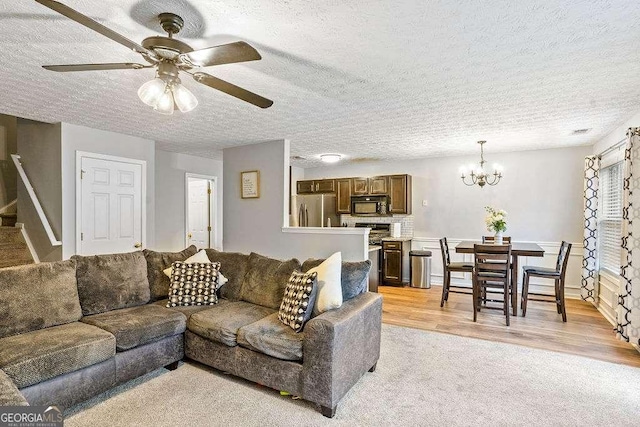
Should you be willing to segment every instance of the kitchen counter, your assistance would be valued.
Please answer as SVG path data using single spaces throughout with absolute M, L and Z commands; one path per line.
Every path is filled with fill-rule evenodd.
M 382 249 L 382 246 L 380 245 L 369 245 L 368 250 L 370 252 L 372 252 L 377 251 Z
M 380 240 L 385 241 L 397 241 L 404 242 L 411 241 L 412 239 L 412 237 L 384 237 Z

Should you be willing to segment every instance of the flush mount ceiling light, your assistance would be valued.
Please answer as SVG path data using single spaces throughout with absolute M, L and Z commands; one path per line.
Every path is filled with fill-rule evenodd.
M 57 1 L 51 0 L 35 0 L 39 3 L 88 28 L 101 34 L 141 55 L 151 65 L 144 65 L 136 63 L 115 63 L 60 65 L 47 65 L 42 67 L 48 70 L 59 72 L 89 71 L 156 68 L 155 78 L 143 84 L 138 91 L 139 98 L 146 104 L 163 114 L 172 114 L 176 108 L 184 113 L 193 110 L 199 103 L 191 91 L 183 86 L 178 73 L 183 72 L 192 76 L 195 81 L 262 108 L 269 108 L 274 102 L 270 100 L 208 74 L 198 71 L 202 67 L 258 60 L 262 57 L 253 47 L 242 41 L 196 50 L 185 43 L 172 37 L 183 28 L 184 22 L 181 17 L 172 13 L 163 13 L 158 16 L 161 26 L 168 36 L 154 36 L 144 39 L 140 45 L 75 10 Z
M 485 172 L 484 167 L 485 162 L 483 154 L 483 146 L 487 141 L 477 141 L 481 148 L 481 160 L 478 165 L 471 164 L 467 167 L 461 167 L 461 176 L 462 180 L 466 185 L 471 186 L 476 185 L 476 184 L 482 188 L 487 184 L 491 186 L 497 185 L 502 177 L 502 167 L 494 163 L 493 172 L 489 173 Z M 467 180 L 467 174 L 470 170 L 469 180 Z
M 326 163 L 335 163 L 341 160 L 342 156 L 339 154 L 332 153 L 328 153 L 326 154 L 321 154 L 320 157 L 321 161 L 325 162 Z

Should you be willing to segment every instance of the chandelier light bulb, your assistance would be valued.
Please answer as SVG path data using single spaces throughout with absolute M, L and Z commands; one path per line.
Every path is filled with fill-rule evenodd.
M 138 91 L 138 95 L 141 101 L 150 106 L 155 107 L 165 92 L 166 86 L 166 82 L 159 78 L 155 78 L 145 83 L 140 87 Z
M 162 114 L 169 115 L 173 114 L 174 108 L 174 101 L 173 96 L 171 90 L 167 88 L 158 101 L 154 108 L 157 111 Z
M 175 83 L 172 88 L 173 96 L 175 103 L 178 108 L 182 113 L 186 113 L 194 109 L 198 105 L 198 101 L 191 91 L 179 83 Z

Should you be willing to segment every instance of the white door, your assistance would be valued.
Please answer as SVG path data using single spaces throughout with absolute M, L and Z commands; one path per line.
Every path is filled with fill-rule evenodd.
M 139 250 L 142 246 L 143 213 L 142 182 L 143 168 L 142 164 L 86 157 L 81 157 L 81 210 L 80 247 L 78 252 L 83 255 L 128 252 Z
M 212 241 L 212 224 L 211 220 L 212 214 L 212 198 L 213 188 L 211 180 L 207 179 L 192 177 L 187 177 L 187 245 L 195 245 L 199 248 L 210 248 Z

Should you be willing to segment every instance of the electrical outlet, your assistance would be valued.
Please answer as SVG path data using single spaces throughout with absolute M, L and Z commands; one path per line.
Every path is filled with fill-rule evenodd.
M 427 200 L 422 200 L 422 205 L 423 207 L 427 207 L 428 203 L 427 204 Z

